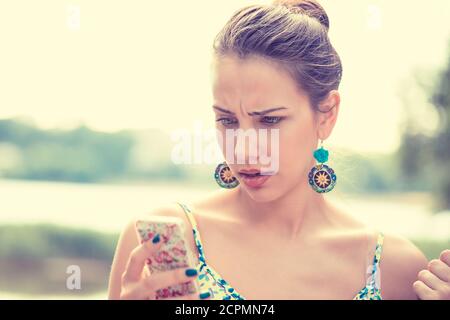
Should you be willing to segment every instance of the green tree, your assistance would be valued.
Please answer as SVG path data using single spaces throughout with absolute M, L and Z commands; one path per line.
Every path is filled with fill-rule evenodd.
M 410 189 L 431 191 L 435 196 L 435 210 L 450 210 L 450 90 L 450 41 L 449 43 L 447 59 L 443 69 L 432 76 L 428 73 L 423 73 L 415 78 L 416 88 L 410 88 L 402 91 L 411 93 L 409 100 L 405 92 L 402 97 L 405 107 L 405 123 L 401 145 L 398 154 L 405 186 Z M 423 129 L 432 118 L 437 118 L 435 126 L 431 133 Z M 427 98 L 423 101 L 415 98 L 420 97 L 419 90 L 424 91 Z M 415 112 L 422 107 L 426 112 Z M 426 117 L 427 113 L 436 117 Z
M 450 43 L 449 45 L 446 67 L 440 74 L 438 82 L 436 84 L 435 89 L 431 96 L 431 102 L 438 112 L 440 121 L 436 136 L 432 141 L 433 147 L 433 157 L 436 162 L 436 165 L 437 193 L 440 202 L 444 208 L 449 209 L 450 207 Z

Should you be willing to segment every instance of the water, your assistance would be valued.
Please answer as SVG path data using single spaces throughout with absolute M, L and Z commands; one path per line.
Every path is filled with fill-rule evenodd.
M 172 201 L 194 198 L 202 193 L 201 189 L 188 188 L 180 184 L 124 185 L 63 183 L 55 182 L 43 182 L 12 180 L 0 180 L 0 224 L 9 223 L 52 223 L 65 226 L 78 227 L 108 232 L 119 232 L 128 221 L 136 216 L 144 214 L 156 206 Z

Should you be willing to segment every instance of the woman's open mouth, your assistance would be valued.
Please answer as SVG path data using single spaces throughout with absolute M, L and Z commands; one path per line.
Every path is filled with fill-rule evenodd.
M 251 169 L 253 170 L 245 170 L 239 171 L 239 174 L 243 182 L 249 187 L 254 188 L 258 188 L 262 186 L 271 176 L 270 174 L 266 174 L 262 175 L 259 170 L 255 169 Z

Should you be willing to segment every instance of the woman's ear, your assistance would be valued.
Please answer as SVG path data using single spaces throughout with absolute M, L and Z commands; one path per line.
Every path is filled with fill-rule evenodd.
M 317 111 L 317 122 L 318 138 L 322 140 L 327 139 L 330 135 L 336 123 L 340 105 L 340 96 L 338 90 L 333 90 L 329 92 L 329 93 L 327 98 L 320 103 L 319 107 L 319 111 Z

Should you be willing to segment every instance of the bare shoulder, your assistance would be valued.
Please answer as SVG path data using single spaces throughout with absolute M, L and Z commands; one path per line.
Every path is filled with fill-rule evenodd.
M 398 299 L 402 300 L 411 299 L 418 299 L 413 289 L 413 284 L 417 279 L 419 271 L 427 268 L 428 262 L 424 254 L 410 241 L 402 236 L 386 233 L 384 239 L 382 252 L 380 261 L 381 283 L 382 296 L 386 299 Z
M 159 206 L 155 207 L 147 212 L 144 216 L 145 218 L 145 215 L 150 216 L 163 216 L 172 217 L 185 218 L 186 215 L 185 215 L 181 206 L 184 202 L 180 202 L 172 201 Z
M 427 268 L 428 264 L 428 260 L 418 247 L 405 237 L 387 232 L 383 232 L 384 236 L 380 259 L 381 293 L 384 299 L 407 300 L 414 299 L 418 299 L 413 288 L 413 284 L 418 278 L 418 273 L 422 270 Z M 333 224 L 334 230 L 333 245 L 340 248 L 351 248 L 350 252 L 354 254 L 355 260 L 361 253 L 363 254 L 367 247 L 363 244 L 368 234 L 368 242 L 370 250 L 374 250 L 378 234 L 378 232 L 367 226 L 351 215 L 340 210 L 337 215 L 339 223 Z M 371 259 L 373 256 L 373 251 L 368 251 L 372 254 Z
M 381 293 L 384 299 L 389 299 L 406 300 L 418 298 L 415 293 L 413 288 L 413 284 L 416 280 L 420 271 L 427 268 L 428 262 L 424 254 L 409 240 L 404 237 L 387 232 L 383 232 L 384 236 L 380 259 Z M 343 252 L 348 248 L 349 256 L 347 257 L 349 261 L 356 261 L 369 249 L 369 257 L 373 258 L 378 232 L 370 227 L 361 222 L 355 217 L 349 213 L 341 210 L 334 210 L 333 214 L 332 232 L 326 233 L 331 235 L 329 243 L 338 251 Z
M 223 212 L 233 208 L 235 197 L 237 191 L 233 189 L 231 190 L 226 190 L 220 189 L 218 190 L 211 191 L 203 195 L 202 198 L 192 202 L 192 204 L 198 211 L 198 213 L 202 213 L 202 215 L 206 216 L 219 218 Z

